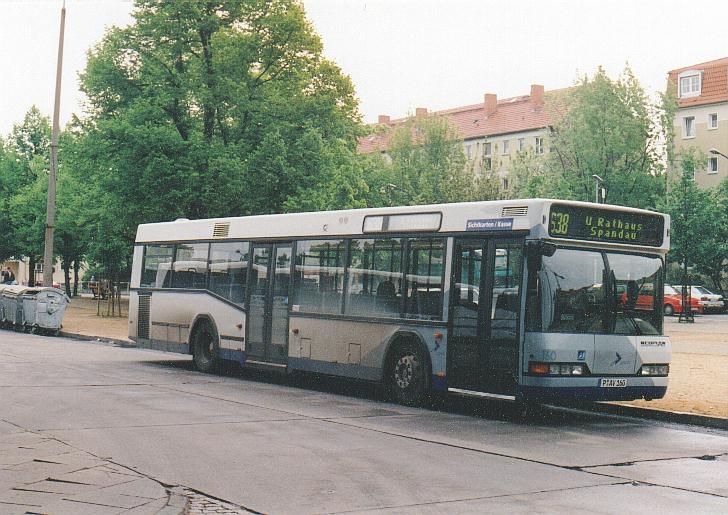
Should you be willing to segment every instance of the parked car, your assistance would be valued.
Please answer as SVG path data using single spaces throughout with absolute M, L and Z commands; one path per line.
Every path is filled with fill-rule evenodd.
M 674 314 L 679 314 L 683 312 L 682 307 L 682 297 L 681 288 L 677 286 L 664 285 L 664 315 L 671 316 Z M 690 307 L 692 312 L 699 312 L 699 301 L 692 296 L 690 299 Z
M 668 285 L 664 285 L 664 297 L 663 304 L 664 314 L 668 316 L 682 313 L 682 297 L 681 292 Z M 652 311 L 654 300 L 654 287 L 653 283 L 643 283 L 639 288 L 635 305 L 635 309 L 641 311 Z M 627 288 L 627 284 L 617 284 L 617 293 L 620 297 L 622 303 L 626 305 L 628 301 Z M 698 300 L 690 298 L 690 303 L 691 311 L 694 313 L 698 312 Z
M 691 296 L 697 304 L 697 309 L 700 314 L 715 312 L 725 312 L 725 305 L 722 296 L 711 292 L 706 288 L 702 286 L 690 286 Z M 679 292 L 682 292 L 682 286 L 677 285 L 673 287 Z

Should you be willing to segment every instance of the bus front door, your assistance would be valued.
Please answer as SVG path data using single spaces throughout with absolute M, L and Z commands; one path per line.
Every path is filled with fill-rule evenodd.
M 519 346 L 518 329 L 523 258 L 523 239 L 485 238 L 464 238 L 456 240 L 453 258 L 452 292 L 450 304 L 450 327 L 448 343 L 447 375 L 449 387 L 467 390 L 513 396 L 516 388 Z
M 278 364 L 285 364 L 287 355 L 288 315 L 288 299 L 290 284 L 292 249 L 291 243 L 278 243 L 274 244 L 254 244 L 252 251 L 252 262 L 247 319 L 247 342 L 246 351 L 248 359 Z

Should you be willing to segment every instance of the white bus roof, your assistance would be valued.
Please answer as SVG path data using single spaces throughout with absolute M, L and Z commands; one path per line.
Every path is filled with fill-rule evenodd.
M 605 204 L 547 199 L 521 199 L 424 205 L 265 215 L 192 220 L 181 219 L 177 221 L 143 224 L 138 227 L 136 239 L 137 243 L 188 241 L 203 240 L 203 241 L 348 236 L 367 234 L 372 237 L 386 232 L 363 233 L 364 218 L 380 215 L 395 215 L 441 213 L 441 223 L 430 230 L 422 231 L 446 233 L 473 231 L 477 224 L 482 232 L 529 231 L 530 237 L 559 240 L 548 235 L 547 217 L 552 204 L 591 208 L 619 212 L 661 216 L 665 219 L 663 243 L 661 247 L 651 247 L 652 251 L 660 249 L 665 253 L 669 247 L 669 216 L 645 210 Z M 643 247 L 636 245 L 599 242 L 600 247 Z M 432 223 L 433 217 L 423 217 L 425 224 Z M 410 233 L 406 228 L 389 232 Z M 413 217 L 408 219 L 415 223 L 424 222 Z M 494 229 L 493 222 L 500 226 Z

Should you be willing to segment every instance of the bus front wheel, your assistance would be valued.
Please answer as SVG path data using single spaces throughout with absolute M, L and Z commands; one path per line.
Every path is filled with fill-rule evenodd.
M 427 393 L 427 362 L 418 346 L 410 341 L 401 344 L 392 352 L 387 369 L 387 383 L 392 396 L 396 402 L 410 406 L 420 405 L 425 401 Z
M 217 356 L 217 335 L 211 323 L 206 320 L 202 320 L 197 325 L 194 330 L 192 337 L 192 343 L 193 361 L 197 369 L 205 373 L 215 371 L 219 363 Z

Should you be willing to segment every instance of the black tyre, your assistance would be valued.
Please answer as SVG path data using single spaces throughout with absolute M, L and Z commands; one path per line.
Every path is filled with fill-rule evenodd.
M 219 361 L 217 354 L 218 341 L 216 332 L 209 321 L 203 320 L 196 325 L 191 339 L 194 363 L 197 369 L 205 373 L 216 371 L 219 365 Z
M 672 316 L 674 313 L 674 308 L 669 304 L 665 304 L 664 309 L 664 314 L 667 316 Z
M 400 404 L 411 406 L 422 405 L 427 398 L 428 390 L 428 362 L 419 347 L 410 341 L 397 346 L 393 351 L 388 361 L 389 365 L 386 372 L 387 385 L 393 399 Z

